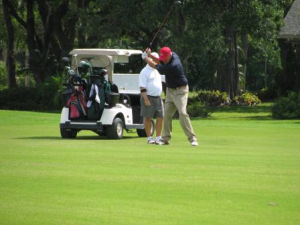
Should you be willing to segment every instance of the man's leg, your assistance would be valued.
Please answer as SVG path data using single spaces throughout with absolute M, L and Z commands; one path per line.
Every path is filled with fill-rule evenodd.
M 162 139 L 166 142 L 170 140 L 171 139 L 172 125 L 172 119 L 177 109 L 175 105 L 172 100 L 172 91 L 167 88 L 167 93 L 165 103 L 165 108 L 163 124 Z
M 188 86 L 185 88 L 177 90 L 177 93 L 173 100 L 178 110 L 179 116 L 180 124 L 185 134 L 188 138 L 190 142 L 198 140 L 196 139 L 196 135 L 194 132 L 190 119 L 189 115 L 188 115 L 186 110 L 188 98 Z
M 163 123 L 163 118 L 157 118 L 156 121 L 156 135 L 157 137 L 161 136 Z
M 150 144 L 155 144 L 155 141 L 151 135 L 152 119 L 150 118 L 144 118 L 144 125 L 145 129 L 144 127 L 147 137 L 147 143 Z
M 151 118 L 144 118 L 144 122 L 145 130 L 147 137 L 150 137 L 151 136 L 151 132 L 152 120 Z

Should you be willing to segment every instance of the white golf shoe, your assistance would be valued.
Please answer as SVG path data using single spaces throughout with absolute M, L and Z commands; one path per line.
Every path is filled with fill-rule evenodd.
M 198 142 L 195 140 L 191 142 L 191 146 L 198 146 Z
M 155 140 L 151 137 L 148 137 L 147 142 L 149 144 L 156 144 Z
M 161 139 L 163 138 L 160 137 L 156 137 L 156 141 L 155 139 L 156 145 L 169 145 L 169 143 L 167 140 L 166 142 Z

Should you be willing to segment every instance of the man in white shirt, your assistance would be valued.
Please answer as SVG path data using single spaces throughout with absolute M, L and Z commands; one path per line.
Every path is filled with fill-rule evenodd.
M 147 64 L 140 73 L 139 78 L 139 84 L 141 92 L 141 114 L 144 118 L 145 131 L 148 138 L 147 143 L 150 144 L 157 144 L 161 143 L 161 136 L 163 121 L 164 112 L 163 108 L 163 104 L 161 96 L 162 90 L 162 85 L 161 76 L 157 70 L 151 67 Z M 156 140 L 151 135 L 151 126 L 152 122 L 151 122 L 153 118 L 156 118 Z M 152 55 L 158 58 L 158 54 L 154 52 Z

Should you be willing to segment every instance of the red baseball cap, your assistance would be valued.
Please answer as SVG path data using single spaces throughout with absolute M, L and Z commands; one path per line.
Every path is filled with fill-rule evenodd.
M 159 56 L 159 60 L 162 61 L 166 60 L 171 54 L 172 51 L 171 50 L 169 47 L 164 47 L 160 49 Z

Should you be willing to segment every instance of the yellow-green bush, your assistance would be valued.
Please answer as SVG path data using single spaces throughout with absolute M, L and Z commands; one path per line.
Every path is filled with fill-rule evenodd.
M 256 95 L 249 92 L 246 92 L 239 96 L 237 96 L 231 101 L 231 105 L 250 106 L 254 106 L 261 103 L 261 100 Z

